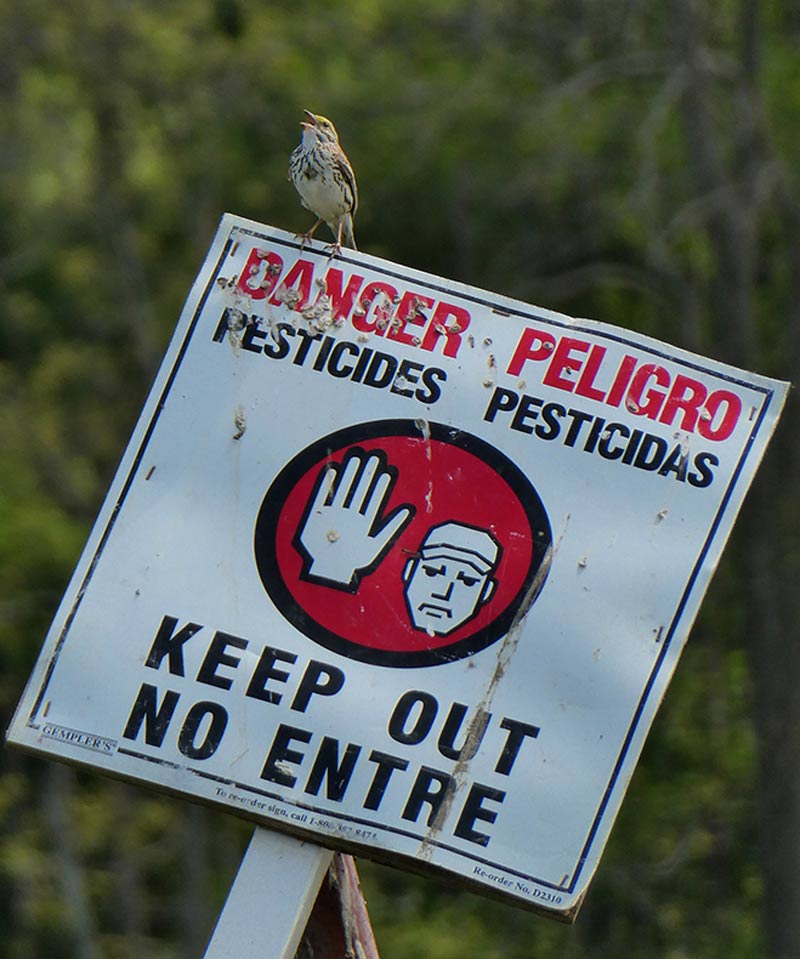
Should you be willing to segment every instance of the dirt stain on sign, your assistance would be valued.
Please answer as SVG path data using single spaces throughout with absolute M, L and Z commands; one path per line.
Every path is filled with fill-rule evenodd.
M 510 627 L 497 652 L 495 668 L 471 720 L 459 758 L 453 769 L 453 784 L 438 809 L 419 848 L 418 859 L 430 860 L 437 837 L 447 819 L 455 797 L 460 787 L 467 783 L 470 777 L 470 763 L 478 751 L 491 715 L 494 696 L 520 641 L 526 615 L 542 587 L 551 566 L 554 551 L 551 545 L 545 554 L 538 570 L 522 601 Z

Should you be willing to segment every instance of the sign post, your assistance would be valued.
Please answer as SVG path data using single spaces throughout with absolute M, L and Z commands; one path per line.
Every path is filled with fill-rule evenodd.
M 254 832 L 206 951 L 204 959 L 237 959 L 263 954 L 265 944 L 269 944 L 269 955 L 275 959 L 293 959 L 319 889 L 332 858 L 331 851 L 310 843 L 305 843 L 274 831 L 258 828 Z
M 271 227 L 227 215 L 189 297 L 163 365 L 8 733 L 13 744 L 226 809 L 297 838 L 429 872 L 565 921 L 576 917 L 651 724 L 723 547 L 781 410 L 788 386 L 602 323 L 565 316 L 347 250 L 336 257 Z M 307 849 L 305 871 L 310 887 L 326 854 Z M 241 932 L 236 905 L 216 937 Z
M 294 959 L 300 942 L 306 955 L 319 959 L 340 959 L 351 956 L 361 959 L 380 959 L 353 859 L 269 830 L 256 828 L 208 946 L 204 959 L 239 959 L 243 956 L 262 955 L 267 943 L 270 957 L 277 959 Z M 327 870 L 328 882 L 323 881 Z

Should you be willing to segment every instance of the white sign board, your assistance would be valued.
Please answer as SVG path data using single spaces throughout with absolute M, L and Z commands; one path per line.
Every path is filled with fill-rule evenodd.
M 781 408 L 787 385 L 734 369 L 628 331 L 539 309 L 350 251 L 334 258 L 275 229 L 227 215 L 191 293 L 163 365 L 11 727 L 9 739 L 20 746 L 205 801 L 327 845 L 461 879 L 473 887 L 569 919 L 576 914 L 704 591 Z

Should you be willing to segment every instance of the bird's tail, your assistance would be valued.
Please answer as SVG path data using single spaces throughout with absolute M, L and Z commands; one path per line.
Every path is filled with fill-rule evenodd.
M 353 221 L 351 215 L 347 215 L 341 222 L 341 245 L 350 249 L 357 250 L 353 229 Z

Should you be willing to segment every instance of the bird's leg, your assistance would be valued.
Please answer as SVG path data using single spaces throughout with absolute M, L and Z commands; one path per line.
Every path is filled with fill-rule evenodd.
M 343 225 L 341 219 L 338 226 L 336 241 L 330 246 L 329 260 L 336 256 L 341 254 L 341 241 Z
M 314 233 L 323 221 L 322 218 L 318 218 L 315 223 L 309 231 L 303 234 L 296 234 L 295 237 L 301 239 L 301 251 L 306 243 L 310 242 Z

